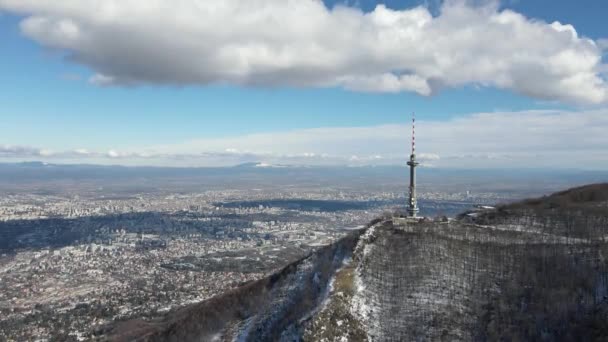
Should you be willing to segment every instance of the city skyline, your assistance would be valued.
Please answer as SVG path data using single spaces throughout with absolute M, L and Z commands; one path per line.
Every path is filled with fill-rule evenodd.
M 106 1 L 70 2 L 0 0 L 0 38 L 6 48 L 0 69 L 6 80 L 1 87 L 0 163 L 33 160 L 61 163 L 178 166 L 220 166 L 252 161 L 274 164 L 319 165 L 405 165 L 408 152 L 410 112 L 416 111 L 421 166 L 486 168 L 525 165 L 529 167 L 608 169 L 608 158 L 603 151 L 608 144 L 608 97 L 606 54 L 608 33 L 599 13 L 608 6 L 599 1 L 568 4 L 479 1 L 294 2 L 262 1 L 250 7 L 247 15 L 234 0 L 214 8 L 196 7 L 195 2 L 183 1 L 180 6 L 167 7 L 163 0 L 148 4 Z M 319 18 L 315 25 L 301 19 L 307 15 Z M 126 40 L 114 39 L 119 28 Z M 214 25 L 222 20 L 230 25 Z

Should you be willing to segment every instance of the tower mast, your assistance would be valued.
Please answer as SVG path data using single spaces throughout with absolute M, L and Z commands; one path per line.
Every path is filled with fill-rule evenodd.
M 416 190 L 416 186 L 415 167 L 420 164 L 416 161 L 415 148 L 415 115 L 416 114 L 412 113 L 412 138 L 411 153 L 410 158 L 407 164 L 410 168 L 410 176 L 409 197 L 409 201 L 407 211 L 409 217 L 416 217 L 419 210 L 417 205 Z

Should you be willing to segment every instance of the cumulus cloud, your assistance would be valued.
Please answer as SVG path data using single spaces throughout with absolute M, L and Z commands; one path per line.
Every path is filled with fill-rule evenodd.
M 89 82 L 101 86 L 146 84 L 203 85 L 216 83 L 253 86 L 342 87 L 358 91 L 383 92 L 411 91 L 427 96 L 445 87 L 457 87 L 468 84 L 503 88 L 537 98 L 589 104 L 603 103 L 608 99 L 607 85 L 600 75 L 603 41 L 597 42 L 581 37 L 571 25 L 533 20 L 510 10 L 500 10 L 496 2 L 481 1 L 482 5 L 471 5 L 474 1 L 446 0 L 435 17 L 423 6 L 395 11 L 379 4 L 371 13 L 344 5 L 328 8 L 319 0 L 292 1 L 280 0 L 234 0 L 212 1 L 184 0 L 0 0 L 0 9 L 25 16 L 20 26 L 25 35 L 45 46 L 66 51 L 68 60 L 91 67 L 95 72 Z
M 426 166 L 467 168 L 512 167 L 546 167 L 608 169 L 608 156 L 606 149 L 608 142 L 608 108 L 584 111 L 533 111 L 478 113 L 443 121 L 429 121 L 422 119 L 417 121 L 417 158 Z M 409 125 L 392 124 L 366 127 L 330 127 L 245 135 L 227 138 L 206 138 L 168 145 L 98 151 L 77 149 L 60 152 L 51 152 L 38 148 L 0 145 L 0 160 L 30 160 L 34 158 L 46 161 L 88 162 L 133 165 L 205 166 L 225 166 L 248 162 L 262 162 L 270 164 L 317 165 L 404 165 L 409 155 L 410 129 Z

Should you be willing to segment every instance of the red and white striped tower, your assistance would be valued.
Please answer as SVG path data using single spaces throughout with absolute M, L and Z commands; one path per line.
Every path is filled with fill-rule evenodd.
M 416 190 L 416 186 L 415 167 L 420 164 L 416 161 L 415 148 L 415 115 L 416 114 L 412 113 L 412 142 L 410 159 L 407 163 L 408 166 L 410 166 L 410 176 L 409 197 L 409 201 L 407 209 L 408 216 L 412 217 L 416 217 L 419 210 L 417 205 Z
M 412 155 L 415 155 L 415 113 L 412 113 Z

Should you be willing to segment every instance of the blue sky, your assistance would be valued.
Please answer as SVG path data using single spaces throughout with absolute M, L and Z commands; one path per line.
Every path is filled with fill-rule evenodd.
M 462 139 L 483 140 L 483 126 L 478 126 L 478 113 L 493 113 L 500 120 L 507 118 L 524 122 L 534 115 L 541 131 L 556 135 L 565 129 L 558 125 L 563 116 L 577 115 L 592 126 L 572 127 L 573 139 L 586 139 L 592 142 L 575 150 L 568 143 L 563 146 L 563 153 L 595 152 L 606 141 L 592 135 L 606 118 L 606 84 L 601 84 L 575 95 L 570 89 L 551 86 L 557 73 L 570 80 L 585 78 L 580 85 L 589 85 L 588 77 L 605 80 L 605 52 L 598 50 L 603 62 L 570 71 L 570 65 L 578 65 L 576 56 L 545 74 L 544 51 L 524 39 L 514 47 L 513 54 L 523 51 L 522 44 L 530 44 L 531 54 L 537 49 L 540 61 L 526 66 L 536 78 L 528 80 L 494 71 L 478 76 L 476 71 L 460 73 L 457 65 L 441 71 L 440 86 L 435 86 L 436 77 L 424 74 L 436 65 L 418 65 L 416 61 L 394 64 L 394 50 L 376 49 L 370 41 L 369 54 L 375 57 L 335 67 L 347 70 L 330 78 L 318 77 L 312 80 L 302 75 L 313 65 L 323 64 L 320 70 L 326 70 L 327 64 L 297 61 L 267 75 L 267 65 L 259 77 L 255 70 L 234 78 L 230 70 L 215 72 L 221 64 L 208 67 L 203 76 L 187 76 L 188 69 L 157 70 L 168 64 L 185 62 L 189 68 L 206 68 L 209 52 L 193 50 L 196 59 L 186 60 L 189 51 L 185 50 L 164 57 L 163 63 L 120 74 L 128 44 L 118 45 L 102 41 L 105 31 L 90 13 L 71 11 L 70 0 L 51 2 L 0 0 L 0 43 L 2 54 L 0 92 L 0 158 L 7 161 L 41 159 L 59 162 L 91 162 L 135 165 L 150 164 L 199 166 L 236 163 L 245 160 L 302 163 L 399 163 L 399 146 L 407 146 L 409 115 L 414 110 L 429 141 L 436 133 L 429 128 L 467 121 L 472 128 Z M 532 36 L 545 34 L 544 27 L 555 21 L 572 25 L 579 36 L 561 47 L 561 37 L 549 46 L 556 51 L 581 51 L 587 37 L 600 47 L 608 36 L 608 28 L 602 15 L 608 12 L 606 1 L 511 1 L 491 5 L 486 1 L 456 2 L 450 17 L 440 1 L 384 1 L 388 11 L 410 11 L 417 6 L 426 6 L 437 25 L 432 34 L 442 35 L 441 30 L 457 24 L 459 7 L 475 12 L 483 30 L 484 18 L 502 13 L 507 9 L 522 14 Z M 519 133 L 505 127 L 504 136 L 470 155 L 472 166 L 502 166 L 517 160 L 539 160 L 538 167 L 554 166 L 555 146 L 518 145 Z M 378 2 L 363 0 L 338 3 L 361 13 L 346 21 L 336 14 L 328 20 L 328 36 L 337 36 L 332 44 L 343 45 L 350 55 L 368 47 L 340 39 L 344 24 L 362 18 L 377 8 Z M 101 41 L 78 46 L 52 35 L 53 28 L 23 24 L 34 16 L 75 23 L 78 30 Z M 450 166 L 467 160 L 466 142 L 458 149 L 459 137 L 455 135 L 453 141 L 445 141 L 446 147 L 434 143 L 420 146 L 420 150 L 429 156 L 429 165 Z M 368 73 L 393 72 L 396 64 L 408 74 L 424 76 L 424 82 L 403 82 L 393 89 L 393 83 L 370 83 L 350 67 L 359 62 L 366 67 L 389 55 Z M 403 131 L 403 136 L 388 140 L 377 139 L 375 147 L 361 154 L 361 148 L 344 129 L 354 127 L 375 131 L 381 126 Z M 278 38 L 267 34 L 246 38 L 265 45 L 270 38 L 280 40 L 283 48 L 301 42 L 305 46 L 325 44 L 294 31 Z M 318 128 L 332 136 L 331 127 L 347 136 L 327 142 L 341 147 L 326 150 L 310 139 L 318 141 Z M 134 52 L 143 66 L 154 54 L 155 49 L 133 40 Z M 148 39 L 164 29 L 153 26 L 126 26 L 141 29 L 132 39 Z M 450 56 L 480 45 L 468 43 L 430 52 Z M 591 168 L 608 168 L 608 161 L 597 156 L 590 153 Z M 208 45 L 205 39 L 213 40 L 206 28 L 197 28 L 202 39 L 195 44 Z M 497 53 L 506 54 L 488 47 L 488 58 L 470 63 L 481 65 Z M 223 12 L 236 22 L 240 19 L 238 11 L 228 9 Z M 280 8 L 282 15 L 317 9 L 294 9 Z M 418 47 L 404 42 L 404 56 Z M 479 37 L 498 46 L 511 42 Z M 257 62 L 260 57 L 247 51 L 246 58 Z M 328 14 L 332 11 L 336 3 L 326 2 Z M 496 63 L 515 63 L 507 58 Z M 575 90 L 581 88 L 576 84 L 566 83 Z M 98 50 L 105 49 L 102 62 Z M 309 138 L 292 138 L 291 133 Z M 181 34 L 179 27 L 170 34 Z M 307 60 L 318 57 L 316 51 Z

